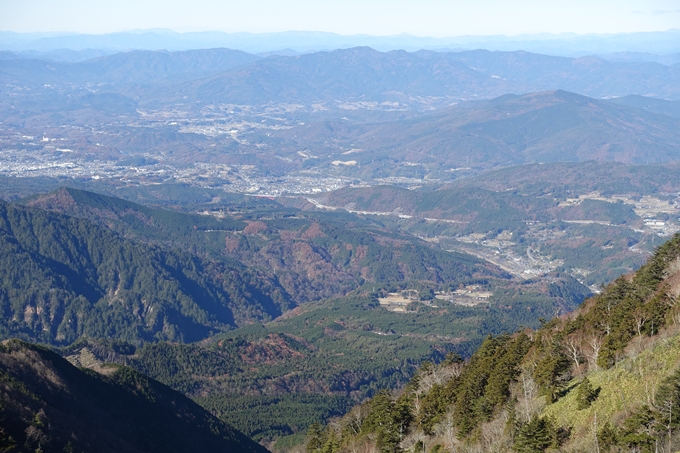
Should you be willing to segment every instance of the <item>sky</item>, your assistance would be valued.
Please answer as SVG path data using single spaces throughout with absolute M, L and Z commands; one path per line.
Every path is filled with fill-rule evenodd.
M 396 0 L 107 0 L 0 0 L 0 30 L 20 32 L 44 32 L 61 31 L 98 34 L 129 30 L 163 28 L 177 31 L 274 32 L 295 30 L 332 32 L 344 35 L 364 34 L 385 36 L 406 33 L 418 36 L 448 37 L 467 35 L 512 35 L 542 33 L 617 33 L 666 30 L 680 27 L 680 0 Z

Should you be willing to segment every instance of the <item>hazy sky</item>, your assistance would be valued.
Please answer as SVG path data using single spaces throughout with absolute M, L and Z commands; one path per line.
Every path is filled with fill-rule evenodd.
M 680 27 L 680 0 L 349 0 L 105 0 L 0 0 L 0 30 L 23 32 L 48 31 L 75 31 L 83 33 L 104 33 L 134 29 L 167 28 L 179 31 L 196 31 L 219 30 L 229 32 L 271 32 L 293 30 L 324 31 L 346 34 L 388 35 L 408 32 L 420 36 L 443 36 L 539 33 L 543 32 L 612 33 L 643 31 L 660 31 Z

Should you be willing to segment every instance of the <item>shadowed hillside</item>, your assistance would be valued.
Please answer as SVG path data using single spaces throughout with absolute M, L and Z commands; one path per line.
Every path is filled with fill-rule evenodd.
M 212 331 L 219 331 L 253 320 L 279 316 L 290 303 L 275 281 L 237 264 L 209 262 L 187 253 L 134 243 L 88 221 L 2 202 L 0 206 L 0 236 L 1 286 L 0 299 L 4 313 L 2 327 L 4 337 L 20 335 L 26 338 L 48 342 L 69 343 L 81 336 L 100 338 L 117 338 L 135 342 L 143 340 L 166 339 L 190 341 L 205 338 Z
M 107 365 L 100 368 L 101 374 L 87 369 L 78 369 L 56 354 L 46 349 L 15 340 L 9 340 L 0 345 L 0 385 L 3 395 L 3 403 L 0 407 L 0 448 L 5 452 L 64 451 L 130 452 L 165 452 L 186 453 L 199 451 L 206 452 L 266 453 L 266 449 L 217 419 L 189 399 L 154 380 L 124 366 Z

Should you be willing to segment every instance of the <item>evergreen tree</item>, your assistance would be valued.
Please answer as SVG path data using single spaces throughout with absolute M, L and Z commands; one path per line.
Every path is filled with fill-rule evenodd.
M 587 376 L 581 383 L 578 388 L 576 396 L 578 410 L 582 410 L 588 408 L 597 398 L 599 394 L 600 388 L 594 389 Z
M 322 427 L 319 423 L 314 423 L 308 428 L 307 436 L 306 453 L 320 453 L 324 445 L 322 442 L 322 438 L 323 434 Z
M 548 399 L 549 403 L 555 402 L 558 398 L 558 394 L 564 383 L 568 381 L 569 377 L 569 371 L 571 367 L 571 363 L 568 357 L 561 351 L 557 350 L 548 355 L 538 363 L 534 371 L 533 376 L 535 380 L 539 385 L 542 391 Z
M 556 446 L 556 430 L 553 423 L 550 419 L 534 416 L 529 422 L 520 427 L 515 438 L 514 449 L 519 453 L 540 453 L 552 446 Z
M 608 422 L 597 432 L 597 439 L 599 448 L 601 452 L 606 452 L 610 451 L 612 447 L 616 446 L 617 442 L 617 434 L 616 429 L 612 427 Z

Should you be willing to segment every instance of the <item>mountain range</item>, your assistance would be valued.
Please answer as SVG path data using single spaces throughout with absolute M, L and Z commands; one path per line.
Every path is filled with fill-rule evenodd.
M 269 203 L 266 208 L 238 203 L 239 211 L 219 218 L 157 209 L 86 191 L 63 188 L 48 194 L 39 194 L 23 199 L 21 204 L 2 202 L 1 291 L 3 315 L 0 334 L 60 346 L 62 354 L 79 364 L 113 362 L 130 366 L 188 395 L 227 422 L 260 441 L 274 442 L 279 436 L 297 436 L 316 420 L 342 414 L 353 404 L 372 394 L 379 387 L 396 387 L 410 378 L 418 362 L 440 359 L 449 351 L 469 355 L 486 333 L 517 329 L 521 325 L 536 325 L 536 318 L 571 311 L 592 291 L 570 275 L 556 272 L 549 279 L 519 280 L 489 262 L 464 253 L 450 252 L 410 235 L 348 213 L 305 212 Z M 432 300 L 435 290 L 482 284 L 493 297 L 488 301 L 459 306 Z M 413 301 L 407 310 L 392 313 L 377 300 L 406 288 L 414 289 L 426 302 Z
M 510 93 L 520 94 L 558 89 L 562 89 L 597 98 L 613 97 L 635 94 L 661 98 L 678 99 L 677 81 L 680 75 L 677 69 L 656 63 L 627 63 L 609 62 L 597 57 L 568 58 L 543 56 L 520 51 L 512 52 L 473 51 L 452 53 L 425 51 L 410 53 L 403 51 L 380 52 L 363 47 L 289 57 L 270 57 L 233 72 L 178 86 L 175 93 L 171 91 L 166 94 L 179 100 L 183 96 L 200 101 L 250 104 L 261 102 L 331 101 L 337 99 L 353 99 L 367 101 L 399 101 L 408 103 L 411 97 L 443 97 L 447 99 L 486 99 Z
M 347 49 L 293 56 L 273 56 L 262 58 L 235 50 L 220 49 L 177 52 L 139 51 L 114 54 L 76 63 L 65 63 L 17 58 L 0 60 L 0 81 L 15 85 L 104 84 L 106 91 L 130 84 L 143 85 L 155 82 L 176 82 L 176 84 L 147 92 L 138 90 L 129 92 L 140 100 L 148 99 L 158 102 L 179 102 L 183 99 L 212 103 L 258 104 L 264 102 L 301 102 L 357 99 L 367 101 L 389 100 L 407 102 L 410 97 L 424 96 L 463 99 L 490 98 L 509 93 L 523 93 L 561 89 L 599 98 L 635 94 L 661 98 L 678 99 L 679 69 L 654 62 L 612 62 L 596 57 L 569 58 L 548 56 L 519 51 L 510 52 L 468 51 L 463 52 L 403 51 L 380 52 L 367 47 Z
M 1 202 L 3 278 L 2 305 L 7 317 L 2 321 L 3 336 L 18 335 L 48 343 L 69 344 L 82 337 L 117 339 L 135 343 L 156 339 L 196 341 L 215 333 L 254 322 L 267 321 L 304 302 L 343 295 L 367 285 L 460 281 L 494 278 L 509 279 L 509 275 L 493 265 L 470 255 L 439 250 L 416 238 L 394 232 L 352 215 L 313 213 L 297 216 L 282 207 L 280 217 L 248 219 L 229 217 L 222 219 L 153 209 L 119 199 L 71 189 L 63 189 L 24 201 L 31 207 Z
M 50 33 L 24 33 L 0 32 L 0 47 L 7 50 L 20 50 L 33 49 L 39 51 L 70 49 L 76 50 L 107 49 L 111 51 L 168 49 L 173 50 L 186 50 L 216 47 L 229 47 L 255 53 L 268 52 L 291 48 L 298 52 L 367 46 L 385 51 L 403 49 L 410 51 L 424 49 L 485 49 L 509 51 L 525 49 L 535 52 L 557 55 L 576 56 L 599 53 L 626 53 L 629 59 L 634 54 L 656 53 L 665 54 L 677 53 L 679 30 L 669 30 L 665 32 L 578 35 L 573 33 L 553 34 L 529 34 L 514 36 L 463 36 L 439 38 L 414 36 L 407 34 L 388 36 L 355 35 L 345 36 L 332 33 L 292 31 L 276 33 L 244 33 L 200 32 L 178 33 L 170 30 L 154 29 L 102 34 Z
M 0 116 L 6 127 L 5 145 L 45 152 L 47 144 L 34 138 L 50 134 L 78 157 L 112 162 L 143 158 L 142 165 L 173 164 L 185 167 L 197 161 L 238 165 L 256 165 L 258 173 L 282 176 L 303 171 L 373 180 L 388 177 L 446 181 L 461 175 L 524 163 L 593 160 L 632 163 L 676 162 L 680 114 L 679 69 L 655 63 L 613 63 L 595 57 L 563 58 L 520 52 L 468 51 L 464 52 L 398 51 L 383 53 L 366 47 L 303 55 L 262 57 L 224 49 L 177 52 L 136 51 L 105 56 L 74 64 L 27 59 L 0 60 L 0 76 L 7 94 L 0 102 Z M 185 115 L 201 117 L 201 121 L 182 119 Z
M 11 339 L 0 345 L 0 450 L 96 450 L 97 441 L 125 451 L 189 451 L 188 441 L 201 450 L 263 451 L 235 430 L 274 450 L 312 453 L 480 451 L 540 452 L 565 446 L 579 452 L 617 447 L 652 452 L 649 436 L 669 435 L 657 447 L 674 451 L 672 411 L 677 359 L 678 236 L 680 200 L 680 71 L 676 32 L 628 36 L 595 37 L 541 36 L 538 45 L 573 49 L 566 57 L 515 50 L 465 50 L 463 43 L 490 42 L 489 47 L 515 45 L 525 39 L 465 38 L 449 48 L 423 50 L 427 43 L 455 42 L 405 36 L 380 39 L 317 34 L 317 42 L 358 42 L 332 51 L 268 50 L 255 54 L 221 47 L 192 51 L 192 45 L 238 40 L 254 47 L 277 37 L 280 46 L 311 37 L 304 32 L 265 36 L 175 33 L 160 30 L 96 36 L 22 36 L 0 32 L 0 40 L 22 50 L 0 52 L 0 275 L 0 340 Z M 573 50 L 585 44 L 597 47 L 599 55 Z M 649 42 L 665 54 L 647 55 Z M 116 49 L 164 47 L 181 51 Z

